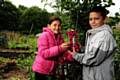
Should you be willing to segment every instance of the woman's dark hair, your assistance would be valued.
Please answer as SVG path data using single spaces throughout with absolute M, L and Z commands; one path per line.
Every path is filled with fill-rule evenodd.
M 60 25 L 62 23 L 61 19 L 59 17 L 53 16 L 51 17 L 50 18 L 48 24 L 50 24 L 54 21 L 56 21 L 56 20 L 60 22 Z
M 106 9 L 105 8 L 105 7 L 100 6 L 96 6 L 92 8 L 89 12 L 89 13 L 93 12 L 97 12 L 101 13 L 101 17 L 102 15 L 105 20 L 106 15 L 110 12 Z

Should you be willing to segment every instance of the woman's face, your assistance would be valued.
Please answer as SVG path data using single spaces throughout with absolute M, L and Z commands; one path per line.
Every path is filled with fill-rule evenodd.
M 48 26 L 55 34 L 58 34 L 60 32 L 61 28 L 61 24 L 59 20 L 57 20 L 53 21 L 50 25 L 49 23 Z
M 96 12 L 90 12 L 89 17 L 89 23 L 92 28 L 96 28 L 102 26 L 104 24 L 104 20 L 102 15 L 100 14 L 102 13 Z

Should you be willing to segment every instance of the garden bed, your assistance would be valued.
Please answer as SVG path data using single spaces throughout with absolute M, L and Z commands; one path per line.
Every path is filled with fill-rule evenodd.
M 15 61 L 9 61 L 7 62 L 8 61 L 5 62 L 0 64 L 0 80 L 28 80 L 28 77 L 27 70 L 23 69 L 19 69 L 17 66 Z
M 33 51 L 29 50 L 25 50 L 20 48 L 21 49 L 16 49 L 4 48 L 0 48 L 0 80 L 29 80 L 31 78 L 29 74 L 30 74 L 30 72 L 33 77 L 31 67 L 33 59 L 32 57 L 34 57 Z
M 22 49 L 24 50 L 20 49 L 10 49 L 4 48 L 6 49 L 0 48 L 0 57 L 11 58 L 25 57 L 31 56 L 30 55 L 32 52 L 30 50 L 26 50 Z

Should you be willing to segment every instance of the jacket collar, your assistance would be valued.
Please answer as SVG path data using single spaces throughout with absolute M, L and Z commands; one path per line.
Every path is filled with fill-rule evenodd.
M 97 28 L 88 30 L 87 33 L 88 35 L 92 35 L 96 34 L 96 33 L 104 30 L 108 31 L 112 34 L 113 34 L 112 31 L 113 30 L 109 27 L 110 26 L 105 24 Z
M 47 27 L 44 27 L 43 30 L 43 32 L 47 32 L 51 34 L 50 35 L 54 38 L 52 39 L 57 40 L 60 38 L 60 34 L 61 34 L 60 32 L 57 36 L 57 38 L 54 37 L 57 35 L 54 34 L 52 30 Z

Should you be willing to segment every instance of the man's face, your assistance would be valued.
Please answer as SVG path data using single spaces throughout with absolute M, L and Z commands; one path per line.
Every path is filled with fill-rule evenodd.
M 91 12 L 89 15 L 89 23 L 92 28 L 96 28 L 102 26 L 104 24 L 104 20 L 102 15 L 100 14 L 102 13 L 96 12 Z

